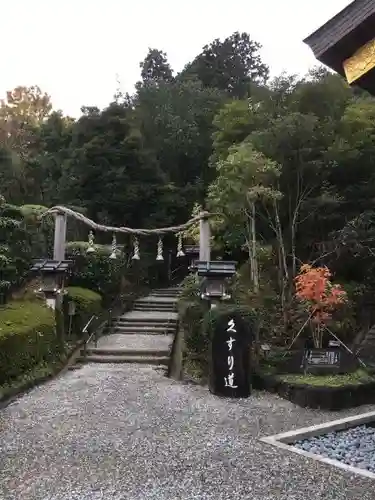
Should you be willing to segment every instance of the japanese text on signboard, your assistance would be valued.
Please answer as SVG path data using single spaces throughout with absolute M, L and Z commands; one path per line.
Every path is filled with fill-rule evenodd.
M 232 338 L 231 333 L 237 333 L 235 323 L 233 319 L 228 321 L 226 332 L 227 331 L 229 334 L 229 339 L 225 342 L 228 346 L 228 373 L 227 377 L 224 377 L 225 387 L 229 387 L 235 389 L 239 386 L 234 385 L 235 380 L 234 379 L 234 367 L 235 359 L 233 353 L 233 345 L 236 339 Z

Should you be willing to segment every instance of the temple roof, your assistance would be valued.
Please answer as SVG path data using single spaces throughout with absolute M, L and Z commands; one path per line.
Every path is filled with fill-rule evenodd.
M 355 0 L 344 9 L 309 36 L 304 41 L 312 50 L 315 56 L 319 61 L 333 69 L 340 74 L 344 75 L 342 63 L 346 59 L 350 57 L 362 46 L 371 40 L 375 37 L 375 0 Z

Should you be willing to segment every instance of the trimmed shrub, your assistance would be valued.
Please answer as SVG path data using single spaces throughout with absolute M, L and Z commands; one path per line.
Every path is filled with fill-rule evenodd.
M 88 242 L 69 242 L 67 245 L 67 258 L 74 260 L 74 268 L 70 282 L 72 286 L 86 288 L 101 294 L 103 298 L 104 305 L 108 306 L 112 301 L 116 297 L 122 292 L 122 283 L 128 267 L 128 262 L 124 254 L 119 251 L 115 260 L 109 259 L 111 252 L 111 247 L 103 245 L 95 245 L 95 252 L 87 254 Z
M 79 337 L 83 328 L 92 316 L 100 314 L 102 309 L 102 297 L 97 293 L 89 289 L 78 287 L 72 287 L 67 288 L 67 294 L 64 298 L 64 313 L 66 320 L 68 317 L 68 302 L 74 302 L 76 306 L 75 314 L 72 320 L 72 332 Z
M 63 352 L 64 347 L 59 341 L 56 334 L 54 311 L 40 302 L 11 302 L 0 309 L 0 385 L 18 377 L 24 373 L 31 370 L 40 363 L 52 361 Z

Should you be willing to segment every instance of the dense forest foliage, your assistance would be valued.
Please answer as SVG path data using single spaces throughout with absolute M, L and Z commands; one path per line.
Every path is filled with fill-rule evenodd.
M 285 332 L 293 320 L 292 295 L 293 281 L 302 262 L 328 266 L 350 294 L 350 316 L 357 325 L 372 324 L 372 299 L 375 287 L 374 268 L 375 258 L 375 100 L 358 90 L 350 88 L 341 78 L 322 69 L 313 70 L 303 78 L 284 74 L 270 82 L 268 69 L 259 56 L 259 45 L 246 34 L 235 33 L 223 41 L 213 40 L 177 75 L 170 66 L 166 54 L 151 48 L 140 66 L 141 78 L 133 95 L 117 93 L 107 108 L 83 107 L 81 117 L 76 120 L 54 111 L 51 98 L 36 87 L 19 87 L 9 92 L 0 107 L 0 174 L 1 190 L 6 202 L 15 207 L 65 205 L 79 207 L 91 218 L 101 222 L 142 228 L 164 226 L 185 222 L 197 206 L 204 206 L 218 214 L 213 221 L 216 248 L 248 266 L 243 275 L 248 302 L 261 299 L 275 309 L 275 324 L 282 324 Z

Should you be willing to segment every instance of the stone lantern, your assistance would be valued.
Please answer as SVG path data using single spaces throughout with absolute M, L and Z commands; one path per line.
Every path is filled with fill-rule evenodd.
M 196 261 L 196 269 L 198 276 L 204 278 L 202 283 L 201 298 L 204 300 L 208 300 L 211 302 L 211 306 L 214 306 L 217 301 L 229 300 L 231 297 L 228 290 L 226 280 L 234 275 L 236 271 L 235 269 L 236 263 L 235 261 Z
M 45 259 L 36 259 L 30 271 L 42 277 L 42 285 L 39 291 L 44 293 L 48 307 L 55 309 L 57 296 L 61 295 L 64 291 L 64 282 L 67 274 L 73 263 L 71 260 L 63 260 L 61 261 Z

